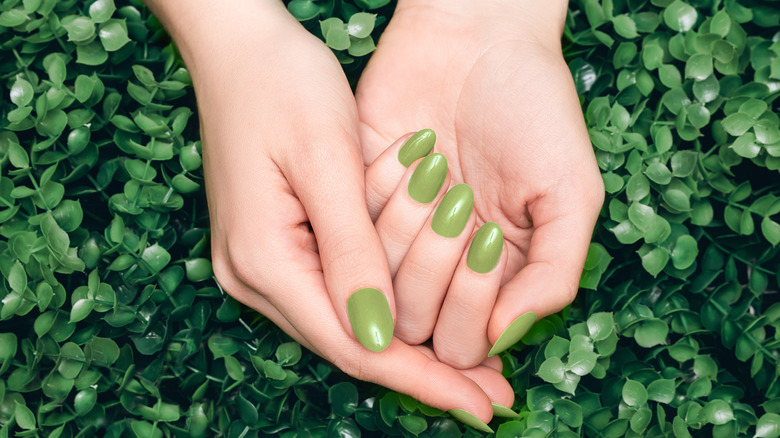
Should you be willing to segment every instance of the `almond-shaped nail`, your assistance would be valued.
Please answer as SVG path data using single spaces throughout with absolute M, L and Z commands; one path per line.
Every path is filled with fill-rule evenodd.
M 446 179 L 448 168 L 447 161 L 443 154 L 435 153 L 426 157 L 418 164 L 409 180 L 408 188 L 408 192 L 411 198 L 420 203 L 425 204 L 429 203 L 435 199 Z
M 436 138 L 435 132 L 430 129 L 424 129 L 417 132 L 408 139 L 401 147 L 398 154 L 398 160 L 403 166 L 408 168 L 414 161 L 427 155 L 433 150 L 435 144 Z
M 530 329 L 536 321 L 538 315 L 534 312 L 527 312 L 515 319 L 503 332 L 499 337 L 488 353 L 488 357 L 494 356 L 506 350 L 518 342 Z
M 388 347 L 393 337 L 394 325 L 392 316 L 386 296 L 380 290 L 373 288 L 364 288 L 358 290 L 351 295 L 347 302 L 347 309 L 349 320 L 356 338 L 363 346 L 372 351 L 379 352 Z
M 477 430 L 488 433 L 494 433 L 493 429 L 488 426 L 488 425 L 472 414 L 465 410 L 461 409 L 453 409 L 448 411 L 450 415 L 464 424 Z
M 486 274 L 493 270 L 497 264 L 502 253 L 504 240 L 502 232 L 499 225 L 494 222 L 488 222 L 481 226 L 472 240 L 467 257 L 467 266 L 473 271 L 480 274 Z
M 444 237 L 451 238 L 459 236 L 465 227 L 473 209 L 474 199 L 474 195 L 472 190 L 468 184 L 458 184 L 451 188 L 442 198 L 433 215 L 431 226 L 436 233 Z
M 495 417 L 512 418 L 518 418 L 521 416 L 509 408 L 498 403 L 492 402 L 493 413 Z

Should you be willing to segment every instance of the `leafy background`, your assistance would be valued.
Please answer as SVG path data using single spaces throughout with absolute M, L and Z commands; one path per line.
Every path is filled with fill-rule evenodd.
M 195 103 L 190 79 L 161 27 L 138 0 L 3 0 L 0 7 L 0 298 L 0 436 L 106 437 L 219 436 L 481 436 L 445 414 L 400 394 L 353 380 L 301 348 L 262 317 L 229 298 L 214 280 L 208 254 L 208 228 Z M 776 111 L 780 85 L 780 2 L 765 0 L 571 0 L 563 47 L 575 80 L 608 194 L 589 252 L 578 299 L 569 309 L 541 320 L 516 348 L 503 355 L 506 373 L 517 393 L 518 420 L 492 422 L 497 436 L 718 436 L 780 437 L 780 298 L 780 119 Z M 386 0 L 291 0 L 287 9 L 334 50 L 354 84 L 394 6 Z

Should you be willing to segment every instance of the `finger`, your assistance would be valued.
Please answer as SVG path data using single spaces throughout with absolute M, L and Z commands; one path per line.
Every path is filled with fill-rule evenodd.
M 434 153 L 412 164 L 388 201 L 375 223 L 375 227 L 386 253 L 391 276 L 395 276 L 404 258 L 431 214 L 439 199 L 443 196 L 449 181 L 447 160 L 442 154 Z
M 426 341 L 432 335 L 442 303 L 453 274 L 471 234 L 475 221 L 473 210 L 474 195 L 468 184 L 459 184 L 450 189 L 442 198 L 434 212 L 420 231 L 402 262 L 394 279 L 394 287 L 397 309 L 396 335 L 407 343 L 418 344 Z
M 507 251 L 500 227 L 495 222 L 487 222 L 472 237 L 468 252 L 463 253 L 441 308 L 433 335 L 433 343 L 437 356 L 441 361 L 459 369 L 472 368 L 484 361 L 491 346 L 487 334 L 487 327 L 496 299 L 507 260 Z
M 366 200 L 371 218 L 375 220 L 379 216 L 388 200 L 396 189 L 409 166 L 420 158 L 427 156 L 433 150 L 436 139 L 435 133 L 429 129 L 424 129 L 417 132 L 404 135 L 395 142 L 373 161 L 365 171 L 366 187 Z
M 432 353 L 425 354 L 424 347 L 412 347 L 394 338 L 389 347 L 378 353 L 369 352 L 350 336 L 337 319 L 321 274 L 313 271 L 304 271 L 298 276 L 288 276 L 286 271 L 299 271 L 301 267 L 293 260 L 289 265 L 277 266 L 278 278 L 271 281 L 274 286 L 294 291 L 308 291 L 304 294 L 294 294 L 288 299 L 275 304 L 276 308 L 269 311 L 271 315 L 285 315 L 280 321 L 287 321 L 304 340 L 307 347 L 316 346 L 316 352 L 342 370 L 357 379 L 372 382 L 411 396 L 425 404 L 447 411 L 462 410 L 472 414 L 484 424 L 490 421 L 493 414 L 492 402 L 506 402 L 506 392 L 511 390 L 510 385 L 497 369 L 485 366 L 469 375 L 439 362 Z M 250 294 L 247 303 L 252 307 L 263 306 L 262 298 L 257 294 Z
M 489 354 L 494 355 L 506 350 L 524 336 L 539 316 L 544 316 L 557 312 L 573 301 L 576 294 L 593 228 L 600 206 L 597 202 L 589 203 L 585 199 L 583 207 L 558 204 L 542 199 L 531 209 L 534 225 L 526 265 L 508 282 L 502 286 L 488 327 L 488 336 L 493 345 Z M 557 213 L 566 210 L 571 212 L 567 214 Z
M 316 238 L 325 281 L 340 322 L 370 351 L 381 351 L 388 347 L 393 336 L 394 324 L 394 305 L 391 280 L 384 251 L 366 207 L 363 163 L 356 143 L 351 139 L 345 138 L 338 142 L 314 143 L 307 146 L 307 157 L 291 156 L 282 165 L 291 187 L 305 209 Z

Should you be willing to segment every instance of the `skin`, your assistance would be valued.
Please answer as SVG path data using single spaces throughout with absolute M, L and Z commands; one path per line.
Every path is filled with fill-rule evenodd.
M 446 303 L 438 317 L 434 349 L 440 361 L 465 368 L 478 364 L 508 325 L 518 316 L 533 310 L 542 318 L 570 304 L 576 293 L 591 234 L 604 198 L 603 184 L 594 158 L 571 75 L 562 57 L 560 42 L 566 11 L 566 1 L 498 1 L 486 3 L 463 0 L 401 0 L 360 80 L 356 94 L 360 123 L 360 135 L 365 163 L 372 163 L 390 141 L 414 127 L 435 129 L 438 136 L 436 150 L 448 157 L 451 184 L 468 183 L 475 192 L 476 227 L 490 220 L 498 223 L 503 231 L 509 255 L 492 312 L 481 319 L 457 315 L 464 302 Z M 478 329 L 486 324 L 487 333 Z
M 441 362 L 429 347 L 409 345 L 396 338 L 382 353 L 368 352 L 353 336 L 345 310 L 348 294 L 362 287 L 377 287 L 387 295 L 393 314 L 392 282 L 385 254 L 366 207 L 363 160 L 358 143 L 358 119 L 354 99 L 339 64 L 330 50 L 296 23 L 280 2 L 245 0 L 215 4 L 205 0 L 193 0 L 186 3 L 149 0 L 149 6 L 175 40 L 192 75 L 201 118 L 204 164 L 212 234 L 212 261 L 216 277 L 225 290 L 240 301 L 264 314 L 298 342 L 358 379 L 373 382 L 410 395 L 427 404 L 444 410 L 464 409 L 486 422 L 492 417 L 491 401 L 511 407 L 515 394 L 500 373 L 502 363 L 495 357 L 463 371 Z
M 492 417 L 491 401 L 510 407 L 514 397 L 497 358 L 484 360 L 486 350 L 515 316 L 531 310 L 543 315 L 559 310 L 573 299 L 593 224 L 604 195 L 571 79 L 556 42 L 562 23 L 565 3 L 558 4 L 559 19 L 548 10 L 534 11 L 532 2 L 500 2 L 478 9 L 466 2 L 451 2 L 446 9 L 436 3 L 401 2 L 358 87 L 357 106 L 334 54 L 295 21 L 279 2 L 246 0 L 217 4 L 194 0 L 185 5 L 159 0 L 149 0 L 149 5 L 174 38 L 191 72 L 199 105 L 212 234 L 212 259 L 217 279 L 232 296 L 267 316 L 297 341 L 351 375 L 410 395 L 443 410 L 464 409 L 486 422 Z M 396 138 L 416 127 L 432 127 L 441 135 L 438 148 L 450 160 L 450 184 L 467 182 L 475 191 L 475 227 L 489 220 L 500 223 L 507 241 L 505 268 L 495 306 L 475 339 L 460 339 L 461 327 L 429 347 L 411 345 L 396 337 L 382 353 L 369 352 L 353 338 L 346 312 L 346 298 L 360 287 L 374 287 L 384 291 L 394 316 L 393 280 L 380 239 L 366 207 L 364 169 Z M 377 210 L 384 208 L 382 201 L 369 201 Z

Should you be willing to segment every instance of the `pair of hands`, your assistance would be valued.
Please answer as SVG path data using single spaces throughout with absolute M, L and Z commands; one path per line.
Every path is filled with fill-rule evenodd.
M 353 95 L 335 56 L 289 15 L 280 1 L 240 0 L 216 4 L 201 0 L 182 5 L 162 0 L 148 0 L 152 9 L 174 38 L 191 73 L 199 103 L 212 233 L 212 259 L 218 280 L 232 296 L 267 316 L 298 342 L 358 379 L 375 382 L 444 410 L 459 410 L 459 418 L 487 423 L 493 415 L 492 403 L 511 407 L 514 396 L 496 357 L 478 362 L 516 318 L 533 311 L 541 317 L 559 310 L 573 300 L 593 227 L 603 200 L 602 185 L 568 68 L 562 58 L 559 40 L 566 11 L 566 2 L 499 1 L 486 5 L 467 1 L 401 0 Z M 403 167 L 392 175 L 400 185 L 383 173 L 367 186 L 364 172 L 394 140 L 406 132 L 423 127 L 433 128 L 438 135 L 436 150 L 448 158 L 450 184 L 468 183 L 474 194 L 473 227 L 494 220 L 504 232 L 503 276 L 479 346 L 458 342 L 434 350 L 394 338 L 382 352 L 369 351 L 355 339 L 347 308 L 353 292 L 369 287 L 384 292 L 391 316 L 398 314 L 386 252 L 369 211 L 376 217 L 395 188 L 405 184 Z M 456 339 L 459 334 L 445 329 L 445 338 Z M 366 191 L 380 201 L 366 204 Z M 416 234 L 412 226 L 395 228 Z

